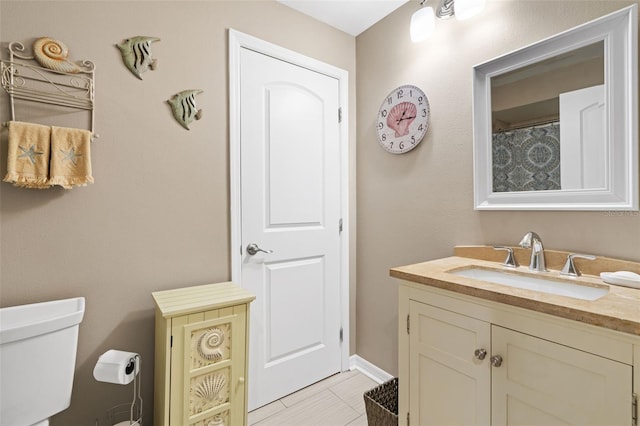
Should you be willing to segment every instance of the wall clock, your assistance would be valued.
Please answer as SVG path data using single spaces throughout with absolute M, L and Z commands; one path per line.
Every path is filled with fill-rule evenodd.
M 384 149 L 393 154 L 403 154 L 415 148 L 422 140 L 428 128 L 430 115 L 430 110 L 427 97 L 421 89 L 412 85 L 402 85 L 393 90 L 383 101 L 377 114 L 376 126 L 379 142 Z

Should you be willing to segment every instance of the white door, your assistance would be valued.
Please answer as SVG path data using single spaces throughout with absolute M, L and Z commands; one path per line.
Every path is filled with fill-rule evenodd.
M 342 363 L 341 340 L 342 313 L 341 306 L 341 136 L 339 118 L 339 81 L 335 78 L 243 47 L 239 52 L 240 182 L 241 285 L 257 295 L 251 306 L 249 373 L 249 409 L 256 408 L 311 384 L 340 371 Z M 252 243 L 257 246 L 255 250 L 247 249 Z
M 605 117 L 604 84 L 570 92 L 560 94 L 560 122 L 561 189 L 604 189 L 607 185 L 607 168 L 608 160 L 605 127 Z

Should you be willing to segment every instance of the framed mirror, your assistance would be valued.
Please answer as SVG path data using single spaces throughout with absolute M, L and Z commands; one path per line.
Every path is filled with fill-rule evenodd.
M 475 209 L 481 210 L 639 210 L 638 139 L 638 60 L 637 5 L 633 5 L 531 45 L 475 66 L 473 70 L 474 184 Z

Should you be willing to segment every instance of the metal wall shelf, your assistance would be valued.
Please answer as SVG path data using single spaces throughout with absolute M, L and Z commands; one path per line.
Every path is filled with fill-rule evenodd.
M 98 136 L 94 133 L 95 110 L 94 100 L 95 80 L 95 64 L 87 60 L 76 63 L 82 70 L 77 73 L 68 73 L 41 67 L 37 63 L 34 56 L 25 54 L 25 46 L 19 42 L 12 42 L 8 44 L 9 60 L 0 60 L 1 87 L 9 94 L 11 114 L 11 120 L 16 120 L 15 100 L 23 100 L 40 103 L 90 111 L 90 129 L 94 138 Z

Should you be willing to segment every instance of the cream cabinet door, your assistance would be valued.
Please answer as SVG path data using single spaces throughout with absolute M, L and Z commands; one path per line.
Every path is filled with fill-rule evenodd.
M 501 327 L 492 326 L 492 355 L 502 357 L 502 365 L 492 368 L 492 424 L 496 426 L 509 425 L 573 425 L 586 426 L 590 425 L 625 426 L 632 424 L 632 366 L 628 365 Z
M 246 335 L 246 304 L 232 307 L 176 317 L 172 319 L 171 390 L 170 424 L 183 426 L 238 425 L 245 424 L 245 377 L 246 355 L 245 347 Z
M 491 371 L 489 365 L 490 339 L 490 324 L 486 322 L 417 302 L 411 301 L 409 306 L 410 320 L 409 346 L 410 350 L 409 369 L 411 373 L 409 379 L 409 399 L 410 425 L 490 425 L 490 379 Z M 476 357 L 476 350 L 486 350 L 485 360 L 480 353 Z

